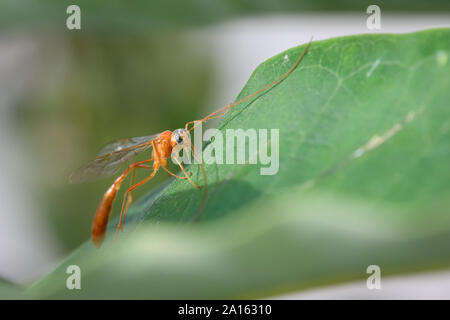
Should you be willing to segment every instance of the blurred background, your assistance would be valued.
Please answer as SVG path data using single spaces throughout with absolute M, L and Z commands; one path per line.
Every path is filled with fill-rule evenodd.
M 93 215 L 100 199 L 112 179 L 79 185 L 68 185 L 68 177 L 77 167 L 92 159 L 103 145 L 119 138 L 146 135 L 183 127 L 185 123 L 233 101 L 257 65 L 281 51 L 306 42 L 313 36 L 315 40 L 361 33 L 401 33 L 442 26 L 450 27 L 450 3 L 446 1 L 421 2 L 417 1 L 378 2 L 350 1 L 340 4 L 330 1 L 188 1 L 172 2 L 169 7 L 161 1 L 135 1 L 131 3 L 110 1 L 107 8 L 96 1 L 45 1 L 3 0 L 0 6 L 0 191 L 0 278 L 26 285 L 48 271 L 75 248 L 88 239 Z M 428 275 L 396 279 L 391 282 L 391 295 L 416 281 L 429 285 L 429 296 L 450 296 L 450 275 L 445 272 L 441 275 Z M 346 298 L 368 293 L 352 285 L 286 297 L 293 298 L 339 297 Z M 81 30 L 68 30 L 66 26 L 66 9 L 72 3 L 81 7 Z M 366 7 L 375 3 L 381 7 L 381 30 L 368 30 Z M 168 177 L 160 173 L 154 180 L 136 191 L 137 198 Z M 440 284 L 443 290 L 433 290 L 433 280 Z M 117 215 L 118 208 L 113 208 L 113 215 Z

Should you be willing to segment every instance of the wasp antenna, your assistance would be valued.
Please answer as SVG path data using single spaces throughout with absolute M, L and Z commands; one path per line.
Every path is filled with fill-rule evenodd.
M 305 48 L 300 56 L 294 64 L 288 71 L 278 78 L 257 91 L 238 101 L 226 106 L 219 109 L 202 119 L 197 121 L 201 123 L 224 115 L 228 112 L 230 108 L 237 105 L 242 103 L 251 98 L 256 96 L 261 93 L 277 84 L 289 76 L 297 67 L 301 62 L 307 53 L 312 42 L 313 36 L 307 44 Z M 192 121 L 186 124 L 186 129 L 188 128 L 188 124 L 195 123 L 192 127 L 187 130 L 192 131 L 196 126 L 195 121 Z

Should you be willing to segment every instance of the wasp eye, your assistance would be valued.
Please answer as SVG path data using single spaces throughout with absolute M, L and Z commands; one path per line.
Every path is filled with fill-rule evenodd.
M 176 134 L 175 137 L 176 142 L 179 144 L 181 144 L 183 141 L 182 137 L 178 134 Z

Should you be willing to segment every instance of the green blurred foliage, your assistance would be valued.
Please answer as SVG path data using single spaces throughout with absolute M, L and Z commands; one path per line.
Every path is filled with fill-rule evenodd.
M 179 0 L 175 1 L 155 0 L 137 0 L 130 2 L 118 0 L 110 0 L 106 6 L 104 1 L 94 0 L 41 0 L 37 1 L 19 0 L 3 0 L 0 12 L 0 27 L 31 26 L 45 26 L 51 28 L 65 24 L 65 16 L 61 14 L 70 4 L 78 4 L 82 10 L 83 18 L 83 28 L 93 31 L 108 32 L 127 32 L 131 30 L 137 32 L 144 32 L 150 28 L 177 28 L 189 25 L 200 25 L 219 21 L 238 16 L 273 13 L 285 13 L 323 11 L 358 11 L 364 13 L 368 6 L 374 4 L 379 5 L 383 11 L 400 11 L 404 12 L 433 11 L 441 12 L 450 10 L 450 3 L 446 0 L 421 1 L 417 0 L 383 1 L 359 0 L 336 1 L 326 0 L 280 0 L 276 1 L 268 0 Z
M 8 281 L 1 278 L 0 279 L 0 300 L 9 299 L 23 299 L 24 288 L 16 285 Z

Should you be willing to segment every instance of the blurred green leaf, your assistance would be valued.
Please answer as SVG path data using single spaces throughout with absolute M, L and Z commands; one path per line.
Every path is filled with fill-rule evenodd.
M 23 298 L 24 294 L 24 288 L 22 288 L 8 281 L 1 278 L 0 279 L 0 300 L 5 299 L 18 299 Z
M 82 9 L 82 32 L 121 32 L 125 31 L 146 32 L 150 29 L 173 28 L 182 27 L 188 25 L 200 25 L 246 15 L 322 11 L 356 11 L 364 14 L 367 7 L 373 4 L 378 4 L 383 12 L 390 11 L 415 12 L 433 11 L 440 12 L 450 10 L 450 3 L 445 0 L 421 1 L 417 0 L 385 1 L 381 3 L 374 3 L 370 0 L 350 0 L 337 2 L 329 0 L 285 0 L 273 1 L 239 0 L 181 0 L 168 2 L 164 0 L 155 0 L 151 1 L 139 0 L 128 2 L 117 0 L 110 0 L 106 7 L 103 1 L 87 0 L 40 0 L 36 1 L 20 0 L 3 0 L 0 12 L 0 27 L 45 27 L 62 32 L 67 31 L 65 25 L 67 17 L 66 10 L 69 5 L 76 4 Z
M 366 267 L 373 264 L 381 266 L 382 275 L 450 267 L 450 217 L 449 213 L 450 175 L 450 110 L 447 105 L 450 100 L 450 29 L 435 29 L 406 35 L 361 35 L 314 42 L 302 63 L 286 80 L 257 98 L 233 108 L 220 125 L 220 129 L 280 128 L 280 171 L 274 176 L 260 176 L 260 165 L 207 165 L 209 195 L 200 222 L 196 224 L 189 223 L 201 200 L 202 192 L 194 189 L 187 181 L 174 180 L 161 186 L 139 200 L 130 208 L 125 229 L 116 242 L 111 244 L 115 226 L 111 225 L 103 248 L 97 251 L 88 241 L 53 272 L 36 283 L 29 292 L 31 296 L 44 298 L 214 298 L 259 297 L 353 279 L 366 280 Z M 244 97 L 262 87 L 287 71 L 305 48 L 301 46 L 277 55 L 259 66 L 239 96 Z M 66 269 L 69 264 L 80 265 L 82 272 L 82 291 L 65 289 Z M 193 177 L 198 179 L 198 166 L 192 166 Z

